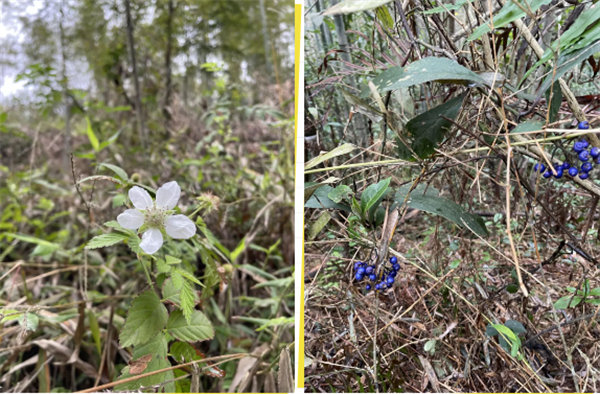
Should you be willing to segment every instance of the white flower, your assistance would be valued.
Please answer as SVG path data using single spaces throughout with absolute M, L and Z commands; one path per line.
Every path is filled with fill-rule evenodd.
M 176 181 L 171 181 L 160 187 L 156 193 L 156 199 L 154 203 L 148 192 L 143 188 L 135 186 L 130 189 L 128 195 L 135 208 L 126 210 L 117 217 L 118 224 L 127 229 L 136 230 L 145 224 L 147 229 L 143 234 L 140 246 L 143 251 L 149 254 L 153 254 L 163 245 L 163 236 L 161 230 L 164 229 L 169 236 L 175 239 L 187 239 L 193 236 L 197 230 L 193 221 L 181 214 L 173 215 L 172 212 L 178 201 L 182 191 Z

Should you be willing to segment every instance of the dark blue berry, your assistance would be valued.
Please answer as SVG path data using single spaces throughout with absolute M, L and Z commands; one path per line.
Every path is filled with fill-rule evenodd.
M 394 282 L 394 277 L 390 276 L 388 276 L 388 279 L 387 277 L 386 281 L 388 285 L 390 284 L 393 284 Z
M 592 147 L 589 152 L 590 152 L 590 154 L 594 159 L 599 157 L 600 155 L 600 148 L 596 147 Z
M 381 283 L 377 283 L 375 286 L 376 291 L 377 290 L 381 290 L 382 288 L 382 287 Z
M 563 170 L 567 170 L 571 167 L 569 163 L 568 162 L 564 162 L 561 167 Z
M 589 173 L 585 172 L 581 172 L 579 175 L 579 178 L 582 179 L 587 179 L 589 177 Z
M 589 156 L 590 156 L 588 151 L 587 150 L 583 150 L 578 154 L 579 160 L 583 161 L 584 162 L 589 160 Z
M 568 172 L 570 176 L 575 177 L 578 173 L 578 169 L 576 167 L 573 167 L 569 168 Z
M 369 274 L 373 273 L 374 269 L 374 267 L 372 266 L 367 266 L 365 270 L 366 275 L 367 274 Z
M 391 258 L 390 256 L 390 263 L 392 264 L 396 264 L 397 262 L 397 258 L 396 256 L 392 256 Z
M 397 275 L 397 271 L 395 270 L 393 270 L 389 272 L 388 276 L 391 277 L 395 277 Z
M 396 271 L 399 271 L 401 267 L 400 268 L 400 264 L 397 263 L 393 265 L 393 269 Z
M 589 142 L 587 140 L 583 139 L 579 141 L 581 142 L 584 149 L 585 149 L 589 146 Z
M 543 175 L 544 178 L 548 178 L 552 176 L 553 175 L 551 171 L 546 171 Z
M 585 148 L 582 143 L 581 141 L 576 141 L 573 146 L 573 150 L 577 153 L 578 153 L 584 150 Z
M 388 283 L 387 286 L 387 288 L 392 288 L 393 287 L 393 283 Z
M 589 162 L 588 162 L 581 164 L 581 170 L 587 172 L 591 171 L 593 168 L 593 164 Z
M 537 163 L 536 165 L 535 163 L 534 170 L 536 172 L 545 172 L 543 171 L 547 168 L 546 167 L 545 165 L 541 163 Z
M 356 273 L 362 275 L 364 275 L 366 271 L 365 267 L 363 266 L 362 266 L 358 268 Z
M 370 284 L 367 284 L 365 287 L 367 291 L 370 291 L 372 287 L 371 286 Z
M 363 263 L 359 261 L 357 261 L 356 263 L 355 261 L 354 268 L 356 271 Z
M 556 169 L 556 175 L 554 175 L 557 179 L 562 177 L 563 173 L 563 171 L 562 167 Z
M 361 281 L 364 277 L 364 275 L 357 272 L 355 275 L 355 279 L 358 281 Z
M 587 121 L 582 121 L 578 123 L 577 128 L 580 129 L 589 129 L 589 122 Z
M 375 273 L 371 273 L 369 276 L 369 278 L 371 281 L 375 281 L 376 279 L 376 275 Z

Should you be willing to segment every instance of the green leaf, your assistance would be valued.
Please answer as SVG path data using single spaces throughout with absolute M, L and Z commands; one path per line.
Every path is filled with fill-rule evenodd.
M 416 190 L 411 193 L 407 203 L 409 207 L 438 215 L 443 217 L 462 227 L 470 230 L 482 237 L 488 237 L 488 232 L 485 223 L 482 218 L 477 215 L 469 213 L 456 203 L 450 200 L 429 194 L 424 195 Z M 397 203 L 402 204 L 409 189 L 405 187 L 398 190 L 394 198 Z
M 470 2 L 473 0 L 459 0 L 454 4 L 444 4 L 443 6 L 439 6 L 423 12 L 424 15 L 442 13 L 459 9 L 465 4 Z
M 190 342 L 202 341 L 214 338 L 214 330 L 212 324 L 202 312 L 194 310 L 189 325 L 187 322 L 181 311 L 174 311 L 169 318 L 167 324 L 167 331 L 174 337 L 180 340 Z
M 230 262 L 235 263 L 240 254 L 246 249 L 245 238 L 245 236 L 238 244 L 236 248 L 230 253 Z
M 341 204 L 336 203 L 328 197 L 329 194 L 334 188 L 328 185 L 323 185 L 314 191 L 314 192 L 305 204 L 305 208 L 328 209 L 335 209 L 347 211 L 350 211 L 350 209 L 347 205 Z
M 115 173 L 121 180 L 126 181 L 128 180 L 128 176 L 126 172 L 121 168 L 115 165 L 107 163 L 102 163 L 98 166 L 107 168 Z
M 368 186 L 362 193 L 360 198 L 361 210 L 364 215 L 371 219 L 372 214 L 376 209 L 379 205 L 389 186 L 391 178 L 387 178 L 382 180 L 376 184 Z
M 558 114 L 562 103 L 563 95 L 558 81 L 553 83 L 553 88 L 546 91 L 546 101 L 551 103 L 548 110 L 549 113 L 548 118 L 549 123 L 552 123 L 558 120 Z M 550 94 L 552 90 L 552 96 L 550 100 Z
M 88 318 L 89 326 L 96 349 L 98 356 L 101 356 L 102 352 L 101 343 L 101 339 L 99 325 L 96 316 L 91 308 L 88 312 Z
M 110 232 L 112 233 L 103 234 L 96 236 L 89 241 L 85 248 L 86 249 L 93 249 L 110 246 L 125 240 L 129 238 L 129 235 L 116 232 Z
M 319 217 L 311 226 L 309 231 L 308 238 L 309 240 L 313 240 L 323 229 L 331 219 L 331 215 L 326 211 L 323 211 Z
M 158 390 L 158 392 L 174 392 L 175 388 L 172 382 L 164 384 L 167 381 L 174 380 L 174 374 L 172 370 L 152 375 L 146 376 L 136 380 L 116 385 L 115 390 L 120 392 L 123 391 L 131 391 L 138 390 L 142 387 L 146 387 L 156 385 L 164 385 L 164 390 Z M 147 365 L 147 366 L 143 373 L 146 373 L 156 371 L 167 368 L 171 366 L 170 362 L 164 357 L 160 357 L 155 354 Z M 121 380 L 135 376 L 139 376 L 129 374 L 129 366 L 123 367 L 123 369 L 121 374 L 117 380 Z
M 170 265 L 179 264 L 183 261 L 182 260 L 173 256 L 169 255 L 166 255 L 165 258 L 166 263 Z
M 413 138 L 412 149 L 420 158 L 424 158 L 428 157 L 434 153 L 437 146 L 443 139 L 447 131 L 451 128 L 452 124 L 447 118 L 454 120 L 458 115 L 465 97 L 464 94 L 450 100 L 419 115 L 408 121 L 405 127 L 409 133 Z
M 120 335 L 121 346 L 125 347 L 131 345 L 139 345 L 147 342 L 162 330 L 167 322 L 168 316 L 167 309 L 160 301 L 157 295 L 152 291 L 146 291 L 133 300 L 132 306 L 129 310 L 125 323 Z
M 518 124 L 511 132 L 512 133 L 524 133 L 532 131 L 538 131 L 543 129 L 544 123 L 539 121 L 535 121 L 529 120 Z
M 340 203 L 343 199 L 347 198 L 354 193 L 353 192 L 352 190 L 349 186 L 345 185 L 338 185 L 338 186 L 334 188 L 331 192 L 328 193 L 328 198 L 329 198 L 336 203 Z
M 511 342 L 510 354 L 513 357 L 517 356 L 521 343 L 519 337 L 509 328 L 504 325 L 500 324 L 493 324 L 493 327 L 498 331 L 499 335 L 500 343 L 502 340 Z
M 394 21 L 389 11 L 388 7 L 384 6 L 379 6 L 375 11 L 378 20 L 382 22 L 383 26 L 384 26 L 388 29 L 393 29 L 394 25 Z
M 201 357 L 197 354 L 195 349 L 189 343 L 176 341 L 171 345 L 170 352 L 173 357 L 176 360 L 181 363 L 200 359 Z
M 488 21 L 476 28 L 467 39 L 467 41 L 475 40 L 481 37 L 482 35 L 491 31 L 491 24 L 496 29 L 505 26 L 514 21 L 521 18 L 527 13 L 522 9 L 530 9 L 533 13 L 542 6 L 551 2 L 551 0 L 519 0 L 521 7 L 518 6 L 512 1 L 507 2 L 492 19 L 492 23 Z
M 181 289 L 183 286 L 182 282 L 179 283 L 179 287 L 175 286 L 172 278 L 168 278 L 163 282 L 162 291 L 163 300 L 167 300 L 172 302 L 181 308 Z M 194 304 L 199 301 L 198 297 L 196 292 L 192 292 L 194 297 Z M 178 280 L 182 281 L 183 279 L 180 275 Z
M 18 318 L 18 321 L 22 328 L 28 331 L 34 331 L 38 328 L 39 322 L 39 318 L 36 314 L 30 313 L 23 313 L 25 314 L 21 314 Z
M 323 13 L 323 15 L 328 15 L 345 14 L 369 10 L 379 7 L 392 1 L 393 0 L 359 0 L 361 1 L 353 0 L 344 0 L 340 2 L 327 9 Z
M 195 303 L 194 302 L 194 295 L 193 286 L 188 280 L 183 280 L 183 284 L 180 291 L 181 309 L 186 320 L 189 325 L 191 321 L 192 314 L 194 310 Z
M 87 133 L 88 138 L 91 144 L 94 151 L 98 152 L 99 150 L 99 142 L 92 128 L 91 123 L 89 117 L 86 117 L 87 127 L 86 131 Z
M 320 155 L 308 161 L 305 165 L 305 170 L 312 168 L 325 161 L 333 158 L 339 156 L 350 153 L 358 148 L 354 144 L 347 143 L 337 147 L 330 151 Z
M 32 243 L 37 245 L 43 247 L 43 251 L 46 255 L 60 248 L 59 244 L 54 243 L 41 239 L 32 236 L 15 233 L 6 232 L 1 234 L 29 243 Z
M 135 346 L 133 353 L 133 360 L 138 359 L 143 356 L 148 354 L 152 354 L 161 357 L 166 357 L 167 355 L 168 342 L 166 336 L 161 332 L 153 336 L 151 340 L 141 345 Z
M 427 57 L 414 62 L 403 68 L 399 66 L 392 67 L 386 70 L 373 79 L 373 83 L 377 86 L 378 90 L 383 92 L 416 85 L 432 81 L 473 82 L 484 85 L 486 81 L 477 74 L 461 65 L 455 61 L 447 58 Z
M 521 322 L 514 320 L 507 320 L 504 325 L 509 328 L 517 335 L 521 334 L 525 334 L 527 331 Z
M 261 326 L 256 329 L 256 331 L 261 331 L 269 327 L 277 326 L 281 325 L 290 324 L 294 324 L 296 318 L 292 317 L 276 317 L 278 318 L 269 319 L 262 324 Z
M 569 307 L 574 307 L 578 305 L 582 300 L 582 297 L 570 295 L 569 295 L 562 297 L 555 302 L 554 304 L 554 308 L 558 310 L 565 309 Z

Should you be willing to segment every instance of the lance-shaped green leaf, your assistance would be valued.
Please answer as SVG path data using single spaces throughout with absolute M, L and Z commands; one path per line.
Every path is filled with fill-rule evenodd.
M 379 91 L 383 92 L 433 81 L 446 81 L 458 83 L 465 83 L 472 82 L 483 85 L 486 85 L 486 80 L 474 72 L 461 65 L 452 59 L 435 57 L 427 57 L 412 63 L 405 67 L 398 66 L 392 67 L 386 70 L 373 79 L 373 83 L 375 84 Z
M 349 153 L 355 150 L 357 146 L 347 143 L 342 145 L 335 148 L 329 152 L 320 155 L 312 159 L 305 164 L 305 170 L 312 168 L 325 161 L 331 159 L 335 157 Z
M 407 201 L 407 206 L 416 209 L 435 214 L 443 217 L 462 227 L 470 230 L 482 237 L 488 237 L 488 232 L 485 223 L 480 216 L 467 212 L 464 208 L 452 201 L 444 198 L 439 197 L 433 194 L 422 194 L 417 190 L 411 193 Z M 404 187 L 399 189 L 396 193 L 394 198 L 397 204 L 401 204 L 404 202 L 408 188 Z
M 455 119 L 459 114 L 465 95 L 463 94 L 425 112 L 408 121 L 406 125 L 406 129 L 413 138 L 412 149 L 420 158 L 425 158 L 434 153 L 437 146 L 443 139 L 446 133 L 452 125 L 452 122 L 446 119 Z
M 323 12 L 323 15 L 327 15 L 346 14 L 356 12 L 364 11 L 376 8 L 392 1 L 393 0 L 359 0 L 361 1 L 353 0 L 344 0 L 334 5 Z

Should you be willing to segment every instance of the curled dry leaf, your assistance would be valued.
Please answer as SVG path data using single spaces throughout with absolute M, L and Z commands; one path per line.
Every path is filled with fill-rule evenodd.
M 142 373 L 147 367 L 149 362 L 152 360 L 152 354 L 148 354 L 143 356 L 136 360 L 130 362 L 129 365 L 129 370 L 130 374 L 135 375 Z

